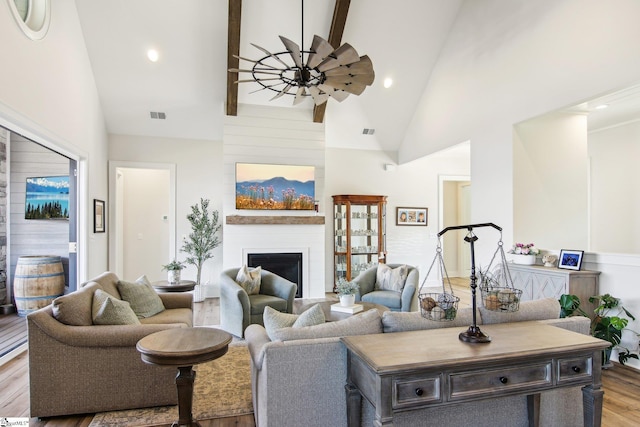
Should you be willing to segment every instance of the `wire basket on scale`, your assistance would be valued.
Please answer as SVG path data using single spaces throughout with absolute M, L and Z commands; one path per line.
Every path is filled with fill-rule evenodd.
M 420 304 L 421 315 L 427 319 L 437 321 L 450 321 L 455 319 L 458 309 L 459 297 L 455 296 L 445 267 L 442 255 L 442 249 L 439 241 L 436 251 L 436 254 L 426 275 L 420 287 L 418 296 Z M 422 289 L 436 262 L 438 262 L 438 267 L 440 271 L 440 280 L 442 287 L 442 292 L 434 293 L 422 293 Z M 445 278 L 448 285 L 448 293 L 445 285 Z
M 499 312 L 515 312 L 519 310 L 519 305 L 523 291 L 515 288 L 513 283 L 504 252 L 502 239 L 500 239 L 496 250 L 488 266 L 485 270 L 479 269 L 478 275 L 480 284 L 481 300 L 484 307 L 489 310 Z M 497 265 L 492 269 L 493 262 L 499 253 L 500 259 Z

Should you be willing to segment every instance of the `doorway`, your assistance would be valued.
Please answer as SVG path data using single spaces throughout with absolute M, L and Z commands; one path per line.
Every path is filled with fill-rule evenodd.
M 151 281 L 161 280 L 166 273 L 162 273 L 162 266 L 176 258 L 175 169 L 175 165 L 171 164 L 140 163 L 134 162 L 109 162 L 109 188 L 110 196 L 109 221 L 112 225 L 110 228 L 109 269 L 125 280 L 133 280 L 145 274 Z
M 439 230 L 452 226 L 469 224 L 471 220 L 471 182 L 469 176 L 440 176 L 439 183 L 440 206 L 439 225 Z M 464 241 L 467 230 L 456 230 L 445 234 L 442 241 L 443 251 L 443 256 L 450 277 L 470 277 L 470 253 Z

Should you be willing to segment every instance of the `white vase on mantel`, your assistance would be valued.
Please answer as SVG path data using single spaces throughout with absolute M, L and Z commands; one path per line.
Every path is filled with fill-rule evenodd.
M 354 305 L 355 303 L 355 296 L 354 294 L 350 294 L 348 295 L 340 295 L 340 305 L 345 307 L 349 307 Z
M 512 254 L 512 261 L 514 264 L 525 265 L 535 265 L 536 261 L 536 255 L 534 254 L 529 254 L 525 255 L 521 254 Z

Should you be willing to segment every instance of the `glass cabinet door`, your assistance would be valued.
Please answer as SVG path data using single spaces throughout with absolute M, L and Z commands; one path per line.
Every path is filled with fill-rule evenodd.
M 335 283 L 352 280 L 362 272 L 374 266 L 378 263 L 386 261 L 386 196 L 333 196 L 334 202 L 334 259 Z

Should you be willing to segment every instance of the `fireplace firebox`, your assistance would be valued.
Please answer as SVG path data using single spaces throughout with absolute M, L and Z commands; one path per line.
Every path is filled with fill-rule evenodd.
M 296 298 L 302 298 L 303 275 L 302 266 L 302 253 L 249 253 L 247 256 L 247 266 L 252 267 L 261 266 L 262 269 L 269 271 L 290 281 L 297 284 L 297 289 Z

